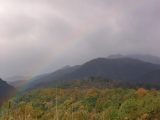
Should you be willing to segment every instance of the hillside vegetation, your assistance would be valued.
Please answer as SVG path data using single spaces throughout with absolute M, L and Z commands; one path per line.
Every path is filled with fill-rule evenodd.
M 16 97 L 12 99 L 1 107 L 1 115 L 0 120 L 159 120 L 160 114 L 160 91 L 154 90 L 146 90 L 142 88 L 136 89 L 127 89 L 117 88 L 103 89 L 92 87 L 85 88 L 81 88 L 75 87 L 77 88 L 69 88 L 65 89 L 59 88 L 45 88 L 37 89 Z

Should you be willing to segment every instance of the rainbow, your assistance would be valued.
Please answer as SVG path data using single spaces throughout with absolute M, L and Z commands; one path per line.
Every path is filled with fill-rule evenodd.
M 84 41 L 85 37 L 88 37 L 85 35 L 88 31 L 88 29 L 84 29 L 86 28 L 82 29 L 81 29 L 73 32 L 71 37 L 70 37 L 67 39 L 65 39 L 66 42 L 62 44 L 58 48 L 59 53 L 57 54 L 64 54 L 66 51 L 67 50 L 72 46 L 76 45 L 80 42 L 79 41 L 83 39 Z M 42 73 L 40 72 L 43 71 L 46 67 L 50 65 L 50 64 L 53 60 L 53 56 L 50 57 L 46 59 L 42 61 L 44 62 L 39 63 L 41 64 L 40 66 L 38 65 L 33 68 L 31 72 L 30 70 L 29 76 L 27 80 L 28 81 L 25 86 L 24 86 L 20 89 L 23 89 L 29 84 L 33 81 L 35 80 L 33 79 L 36 75 L 37 76 L 38 73 Z M 54 58 L 55 60 L 56 58 L 56 54 Z M 50 51 L 51 53 L 53 52 L 51 51 Z

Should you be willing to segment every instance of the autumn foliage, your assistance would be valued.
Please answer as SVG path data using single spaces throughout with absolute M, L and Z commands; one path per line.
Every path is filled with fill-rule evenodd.
M 78 88 L 70 88 L 66 89 L 54 88 L 45 88 L 41 89 L 38 89 L 16 97 L 12 99 L 8 102 L 4 104 L 0 111 L 0 120 L 159 120 L 160 112 L 160 91 L 154 90 L 147 90 L 143 88 L 136 89 L 124 89 L 120 88 L 108 89 L 90 88 L 86 89 Z
M 143 96 L 147 94 L 147 90 L 143 88 L 140 88 L 137 90 L 137 94 Z

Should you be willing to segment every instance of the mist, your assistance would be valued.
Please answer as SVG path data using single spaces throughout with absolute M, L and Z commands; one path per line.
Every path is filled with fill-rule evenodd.
M 0 3 L 0 54 L 0 77 L 4 78 L 21 75 L 28 76 L 32 76 L 53 71 L 66 65 L 73 65 L 80 64 L 88 60 L 99 57 L 106 57 L 111 54 L 151 54 L 156 56 L 160 56 L 160 33 L 159 35 L 160 27 L 160 1 L 156 0 L 142 0 L 138 1 L 128 0 L 119 1 L 107 0 L 39 0 L 1 0 Z

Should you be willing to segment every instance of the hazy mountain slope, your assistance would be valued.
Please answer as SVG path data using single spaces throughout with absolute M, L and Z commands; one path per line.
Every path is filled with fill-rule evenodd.
M 15 88 L 10 85 L 6 82 L 1 79 L 0 80 L 0 105 L 1 105 L 3 101 L 7 100 L 15 91 Z
M 28 81 L 29 80 L 18 80 L 16 81 L 10 82 L 8 83 L 18 89 L 24 86 Z
M 103 58 L 98 58 L 85 63 L 85 64 L 77 66 L 71 67 L 65 69 L 61 69 L 53 73 L 40 77 L 37 78 L 39 79 L 34 79 L 28 86 L 32 88 L 45 85 L 45 86 L 53 84 L 55 80 L 71 80 L 82 79 L 87 78 L 92 76 L 96 77 L 99 76 L 103 78 L 107 78 L 113 80 L 122 80 L 127 81 L 125 80 L 137 82 L 139 79 L 140 78 L 150 72 L 153 71 L 160 69 L 160 65 L 153 64 L 134 59 L 128 58 L 111 59 Z
M 110 58 L 114 59 L 121 58 L 131 58 L 143 61 L 155 64 L 160 64 L 160 57 L 152 55 L 146 54 L 132 54 L 124 55 L 118 54 L 114 54 L 107 57 Z
M 155 70 L 159 68 L 160 66 L 159 66 L 152 64 L 148 63 L 133 59 L 128 58 L 112 59 L 99 58 L 94 60 L 93 60 L 86 63 L 80 67 L 81 68 L 71 73 L 68 77 L 68 79 L 80 79 L 85 77 L 96 76 L 100 76 L 106 78 L 121 80 L 137 80 L 138 77 L 147 73 L 153 70 Z
M 131 55 L 127 55 L 128 57 L 137 59 L 148 62 L 155 64 L 160 64 L 160 57 L 155 56 L 151 55 L 145 55 L 137 54 L 133 54 Z
M 64 67 L 52 73 L 41 75 L 33 78 L 29 81 L 28 85 L 25 86 L 24 89 L 32 88 L 36 86 L 42 86 L 47 84 L 49 85 L 51 81 L 57 80 L 61 80 L 63 76 L 66 76 L 74 71 L 75 71 L 81 66 L 77 65 L 72 67 L 70 66 L 71 67 L 67 66 L 69 67 Z
M 22 81 L 27 80 L 31 78 L 30 76 L 14 76 L 4 79 L 6 81 L 10 83 L 11 82 L 19 81 L 22 80 Z
M 160 83 L 160 69 L 158 70 L 156 70 L 148 73 L 141 77 L 140 80 L 144 82 L 145 80 L 145 82 L 154 83 Z

